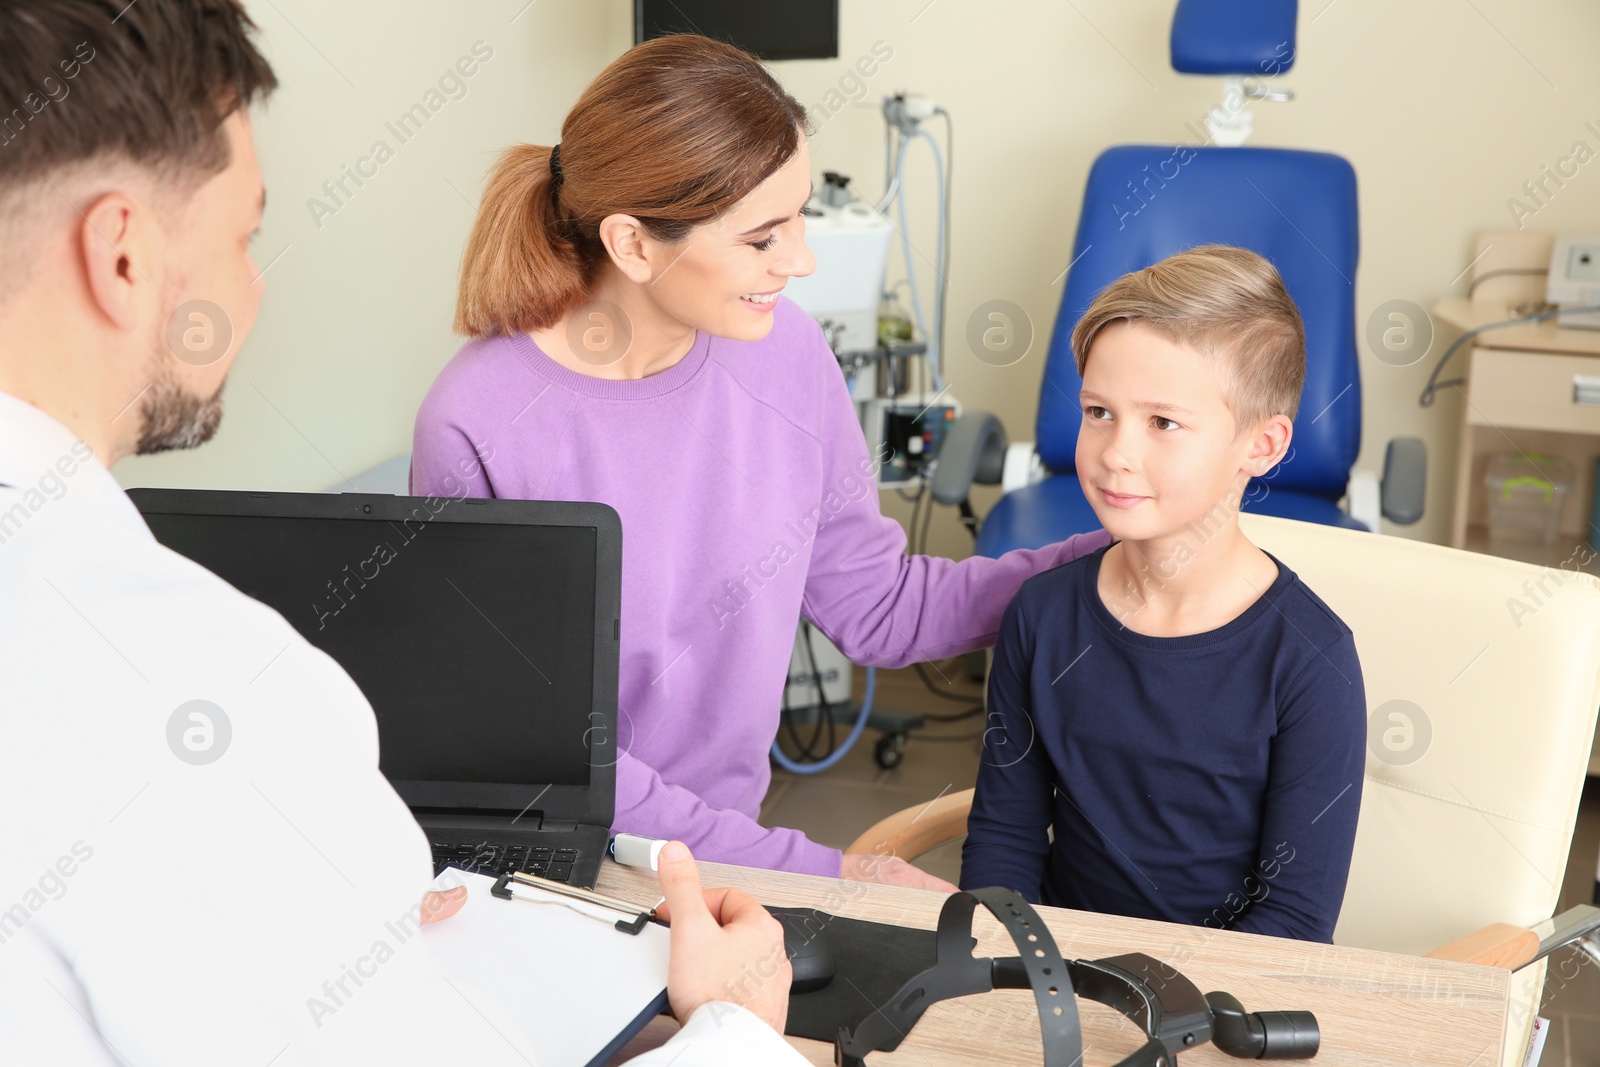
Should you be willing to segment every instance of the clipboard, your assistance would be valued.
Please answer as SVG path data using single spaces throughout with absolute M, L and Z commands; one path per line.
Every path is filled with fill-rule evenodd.
M 523 900 L 530 903 L 562 906 L 604 922 L 612 922 L 615 930 L 637 936 L 649 921 L 657 921 L 655 909 L 640 909 L 629 902 L 590 890 L 574 887 L 525 872 L 511 872 L 499 876 L 491 890 L 493 897 L 506 900 Z M 551 895 L 562 899 L 550 900 Z
M 667 1009 L 669 931 L 642 908 L 555 883 L 564 893 L 454 866 L 443 871 L 429 888 L 437 891 L 465 884 L 469 900 L 450 919 L 421 926 L 425 938 L 445 974 L 470 1003 L 485 997 L 497 1004 L 497 1014 L 513 1018 L 541 1067 L 601 1067 L 653 1018 Z

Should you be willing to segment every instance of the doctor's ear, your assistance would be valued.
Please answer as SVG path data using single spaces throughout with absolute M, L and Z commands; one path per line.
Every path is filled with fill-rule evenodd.
M 652 280 L 654 269 L 650 256 L 652 240 L 642 223 L 634 216 L 623 214 L 615 214 L 605 217 L 599 227 L 599 235 L 614 265 L 630 280 L 640 284 L 647 284 Z
M 140 299 L 149 291 L 149 280 L 138 265 L 151 261 L 147 215 L 142 207 L 121 193 L 110 193 L 103 196 L 80 214 L 76 235 L 79 255 L 82 259 L 87 287 L 95 304 L 114 325 L 123 330 L 131 330 L 137 325 Z

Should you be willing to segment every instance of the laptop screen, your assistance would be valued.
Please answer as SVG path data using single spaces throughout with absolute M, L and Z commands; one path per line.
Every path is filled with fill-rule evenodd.
M 597 552 L 595 527 L 368 517 L 290 517 L 275 515 L 147 512 L 144 517 L 159 541 L 211 570 L 242 592 L 276 609 L 308 640 L 344 667 L 371 703 L 379 723 L 381 771 L 392 781 L 585 786 L 590 778 L 589 738 L 595 669 Z

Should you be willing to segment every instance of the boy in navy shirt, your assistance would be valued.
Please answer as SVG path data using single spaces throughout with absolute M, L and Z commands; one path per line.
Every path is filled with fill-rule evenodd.
M 1114 542 L 1107 548 L 1024 582 L 1003 619 L 988 687 L 988 726 L 962 860 L 962 887 L 1002 885 L 1044 904 L 1326 942 L 1331 940 L 1347 881 L 1364 773 L 1367 707 L 1351 631 L 1291 570 L 1244 538 L 1236 518 L 1246 485 L 1284 459 L 1305 374 L 1304 328 L 1275 268 L 1252 251 L 1204 245 L 1125 276 L 1107 287 L 1084 314 L 1071 339 L 1083 386 L 1076 466 L 1082 489 Z

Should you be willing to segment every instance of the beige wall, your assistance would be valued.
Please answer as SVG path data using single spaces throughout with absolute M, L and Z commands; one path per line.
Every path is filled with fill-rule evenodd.
M 117 469 L 125 484 L 316 490 L 408 448 L 412 415 L 428 384 L 459 343 L 448 331 L 455 270 L 484 173 L 497 147 L 519 140 L 549 143 L 583 84 L 632 40 L 628 0 L 469 2 L 251 0 L 267 50 L 284 84 L 256 125 L 271 202 L 257 252 L 262 264 L 275 257 L 261 320 L 229 380 L 226 421 L 214 444 L 195 453 L 131 459 Z M 865 98 L 828 116 L 811 142 L 814 168 L 846 171 L 870 194 L 882 188 L 883 127 L 875 103 L 884 92 L 907 88 L 930 94 L 955 114 L 957 142 L 947 378 L 966 405 L 996 410 L 1015 438 L 1030 438 L 1045 341 L 1054 318 L 1088 165 L 1113 143 L 1193 141 L 1187 129 L 1221 94 L 1218 79 L 1175 75 L 1167 59 L 1171 3 L 1116 0 L 843 0 L 840 59 L 775 63 L 774 72 L 805 105 L 829 112 L 848 69 L 882 40 L 894 54 L 868 82 Z M 1403 298 L 1424 306 L 1463 291 L 1474 232 L 1512 223 L 1507 201 L 1583 140 L 1599 152 L 1600 129 L 1600 6 L 1587 1 L 1332 0 L 1302 4 L 1297 66 L 1280 80 L 1299 94 L 1292 104 L 1258 104 L 1255 144 L 1327 149 L 1350 158 L 1360 179 L 1363 256 L 1357 283 L 1358 326 L 1379 303 Z M 1430 448 L 1429 516 L 1410 534 L 1442 541 L 1447 529 L 1460 399 L 1448 396 L 1426 411 L 1415 403 L 1432 360 L 1397 369 L 1362 353 L 1366 414 L 1362 465 L 1379 463 L 1388 437 L 1420 434 Z M 306 202 L 389 134 L 384 130 L 480 39 L 495 53 L 451 100 L 334 214 L 314 221 Z M 996 297 L 1022 305 L 1041 334 L 1033 355 L 1000 370 L 978 362 L 959 343 L 968 314 Z M 1600 232 L 1600 162 L 1586 164 L 1526 225 L 1543 229 Z M 919 150 L 911 188 L 914 242 L 933 258 L 932 176 Z M 967 540 L 948 511 L 935 522 L 934 550 L 964 554 Z M 886 494 L 885 510 L 904 515 L 902 503 Z
M 246 0 L 281 85 L 253 123 L 270 204 L 253 252 L 267 282 L 260 318 L 229 376 L 222 427 L 213 442 L 197 451 L 128 459 L 115 472 L 125 485 L 171 485 L 290 491 L 319 491 L 410 448 L 413 417 L 433 378 L 462 342 L 450 332 L 457 268 L 486 172 L 499 148 L 517 141 L 553 143 L 565 113 L 589 79 L 631 43 L 631 6 L 621 0 L 513 0 L 437 3 L 430 0 Z M 439 107 L 404 143 L 387 127 L 419 102 Z M 358 187 L 349 178 L 341 207 L 323 192 L 323 182 L 338 182 L 345 168 L 377 173 Z M 431 100 L 426 96 L 463 56 L 474 73 Z M 373 146 L 381 139 L 393 154 L 377 164 Z M 336 209 L 332 215 L 310 205 L 313 198 Z

